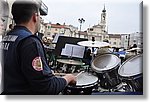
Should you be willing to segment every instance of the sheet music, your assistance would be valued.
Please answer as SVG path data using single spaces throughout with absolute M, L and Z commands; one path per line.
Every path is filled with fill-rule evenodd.
M 67 56 L 71 57 L 71 49 L 67 47 L 66 47 L 62 49 L 61 55 Z
M 65 48 L 63 49 L 62 50 L 61 55 L 63 55 L 71 57 L 83 58 L 84 54 L 85 48 L 84 46 L 75 45 L 71 44 L 65 44 Z

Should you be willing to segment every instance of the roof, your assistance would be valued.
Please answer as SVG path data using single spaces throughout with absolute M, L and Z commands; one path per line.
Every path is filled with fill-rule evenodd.
M 121 35 L 119 34 L 108 34 L 109 36 L 109 38 L 121 38 Z
M 53 24 L 51 24 L 51 27 L 54 28 L 67 28 L 66 25 Z

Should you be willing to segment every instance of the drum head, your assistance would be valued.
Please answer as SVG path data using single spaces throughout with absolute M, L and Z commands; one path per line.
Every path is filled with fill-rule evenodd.
M 91 85 L 96 85 L 94 84 L 98 81 L 98 77 L 95 76 L 90 73 L 86 72 L 83 73 L 78 76 L 77 77 L 77 82 L 75 87 L 84 87 L 82 86 L 87 87 L 91 87 Z
M 130 77 L 135 76 L 141 74 L 142 74 L 142 67 L 143 69 L 142 64 L 142 54 L 140 55 L 138 55 L 131 58 L 124 62 L 120 67 L 118 71 L 118 74 L 121 76 L 126 77 Z
M 101 55 L 95 58 L 92 63 L 91 65 L 93 70 L 97 72 L 97 73 L 101 73 L 105 71 L 107 71 L 111 69 L 115 68 L 119 65 L 121 61 L 116 55 L 112 54 L 104 54 L 102 55 Z

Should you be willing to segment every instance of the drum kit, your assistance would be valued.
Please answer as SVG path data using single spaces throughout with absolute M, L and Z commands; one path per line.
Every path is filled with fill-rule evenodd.
M 110 53 L 106 53 L 108 54 L 104 54 L 98 55 L 94 58 L 93 59 L 91 63 L 91 70 L 93 71 L 89 72 L 83 71 L 79 73 L 72 73 L 77 75 L 77 81 L 76 85 L 69 85 L 64 89 L 63 94 L 68 95 L 87 95 L 92 94 L 93 90 L 95 92 L 143 92 L 143 84 L 142 59 L 143 55 L 141 54 L 139 54 L 130 58 L 129 58 L 124 62 L 121 65 L 121 61 L 120 59 L 117 55 Z M 88 41 L 84 41 L 77 43 L 82 46 L 93 47 L 102 47 L 109 46 L 109 44 L 104 42 Z M 81 65 L 81 63 L 74 61 L 66 61 L 66 63 L 71 64 L 76 64 Z M 60 62 L 65 61 L 63 60 L 57 60 Z

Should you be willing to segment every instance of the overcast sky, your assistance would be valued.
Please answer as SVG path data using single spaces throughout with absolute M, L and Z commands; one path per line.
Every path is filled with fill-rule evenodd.
M 65 22 L 65 24 L 70 25 L 72 25 L 76 27 L 80 27 L 79 26 L 78 18 L 84 18 L 86 23 L 82 24 L 82 30 L 86 30 L 87 28 L 97 24 L 100 20 L 101 13 L 104 7 L 104 3 L 105 5 L 107 17 L 106 15 L 108 30 L 109 33 L 128 33 L 139 32 L 140 30 L 140 6 L 141 0 L 42 0 L 48 7 L 48 15 L 44 17 L 45 22 L 59 23 L 62 24 Z

